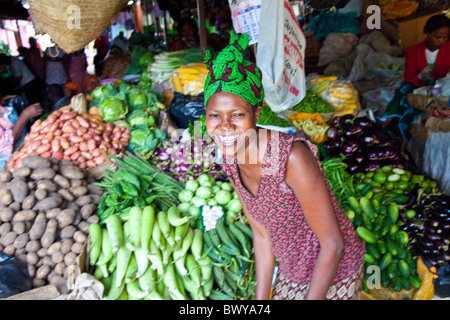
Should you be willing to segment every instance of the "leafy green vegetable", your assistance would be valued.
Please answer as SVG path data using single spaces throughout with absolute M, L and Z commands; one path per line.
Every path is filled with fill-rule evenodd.
M 147 109 L 135 109 L 130 113 L 128 114 L 126 119 L 128 123 L 132 126 L 145 126 L 149 128 L 151 128 L 155 126 L 155 119 L 152 115 L 151 112 L 147 111 Z
M 314 113 L 329 113 L 334 112 L 334 108 L 326 101 L 319 96 L 308 90 L 307 90 L 304 98 L 296 105 L 289 110 L 301 112 Z
M 131 110 L 144 107 L 148 104 L 148 100 L 147 96 L 143 90 L 137 87 L 132 87 L 134 88 L 130 88 L 127 92 L 128 103 Z
M 128 150 L 147 159 L 150 157 L 154 150 L 161 141 L 165 139 L 166 133 L 159 129 L 155 129 L 153 130 L 146 126 L 137 125 L 139 126 L 132 126 L 130 132 L 131 135 L 128 147 L 127 146 Z
M 128 106 L 119 98 L 115 96 L 108 96 L 103 98 L 99 104 L 99 112 L 100 116 L 105 120 L 103 121 L 111 122 L 125 118 L 129 110 Z
M 103 97 L 115 95 L 117 92 L 117 91 L 113 83 L 107 83 L 103 85 L 95 88 L 91 93 L 90 95 L 95 99 L 102 99 Z
M 262 107 L 262 109 L 260 113 L 258 124 L 263 125 L 272 125 L 282 127 L 291 127 L 292 125 L 291 123 L 286 120 L 281 118 L 274 112 L 271 109 L 268 105 L 264 103 Z

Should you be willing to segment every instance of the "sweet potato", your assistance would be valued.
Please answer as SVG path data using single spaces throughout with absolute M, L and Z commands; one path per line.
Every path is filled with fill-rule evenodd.
M 58 188 L 57 184 L 52 181 L 47 179 L 42 179 L 44 180 L 38 180 L 36 184 L 36 188 L 39 190 L 40 189 L 44 189 L 48 191 L 49 192 L 54 192 L 58 190 Z
M 87 237 L 87 235 L 83 232 L 79 230 L 74 233 L 73 238 L 76 242 L 83 243 L 86 241 Z
M 17 238 L 17 234 L 15 232 L 11 231 L 1 237 L 1 242 L 4 247 L 6 247 L 13 244 L 16 238 Z
M 12 226 L 11 223 L 5 222 L 7 223 L 2 223 L 0 226 L 0 238 L 4 235 L 11 231 L 12 230 Z
M 60 234 L 60 238 L 63 239 L 73 238 L 74 233 L 78 230 L 77 229 L 75 226 L 71 225 L 70 225 L 66 227 L 62 229 L 61 228 Z
M 0 171 L 0 182 L 8 182 L 12 179 L 12 175 L 10 171 L 5 168 Z
M 37 254 L 36 252 L 28 252 L 28 254 L 26 256 L 26 260 L 29 265 L 36 265 L 40 258 Z
M 50 272 L 51 272 L 51 268 L 50 265 L 47 265 L 45 264 L 43 265 L 37 269 L 36 274 L 36 278 L 39 279 L 45 279 Z

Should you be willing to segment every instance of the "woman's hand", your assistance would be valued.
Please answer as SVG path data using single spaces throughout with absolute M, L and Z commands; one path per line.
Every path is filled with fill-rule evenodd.
M 34 118 L 39 116 L 43 113 L 43 109 L 39 102 L 34 104 L 30 105 L 23 110 L 21 114 L 22 117 L 22 113 L 24 118 L 29 119 Z

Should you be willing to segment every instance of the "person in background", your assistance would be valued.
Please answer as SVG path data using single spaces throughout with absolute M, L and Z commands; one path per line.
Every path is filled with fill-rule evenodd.
M 64 92 L 64 90 L 62 86 L 55 84 L 48 86 L 48 93 L 50 101 L 52 106 L 52 110 L 50 111 L 55 111 L 61 108 L 70 104 L 70 99 L 68 99 Z
M 49 87 L 53 85 L 61 86 L 61 92 L 65 83 L 71 82 L 70 75 L 68 69 L 69 56 L 60 48 L 56 45 L 52 47 L 48 47 L 45 51 L 46 71 L 46 81 L 47 91 L 49 91 Z M 51 107 L 54 103 L 50 100 Z
M 108 53 L 109 48 L 108 37 L 105 35 L 101 35 L 100 37 L 95 40 L 95 44 L 94 45 L 96 50 L 97 50 L 96 54 L 94 58 L 95 72 L 99 78 L 102 76 L 102 69 L 104 60 L 106 57 Z
M 393 98 L 388 104 L 384 113 L 380 119 L 383 121 L 382 127 L 385 129 L 391 129 L 402 137 L 402 141 L 400 151 L 405 153 L 411 134 L 412 123 L 423 111 L 414 108 L 407 103 L 406 98 L 407 94 L 412 92 L 415 88 L 424 86 L 434 85 L 435 81 L 444 77 L 450 73 L 450 42 L 448 41 L 450 33 L 450 20 L 443 14 L 438 14 L 430 17 L 426 22 L 424 28 L 424 32 L 427 36 L 424 41 L 407 49 L 406 53 L 404 77 L 403 81 L 396 90 Z
M 0 64 L 9 66 L 11 73 L 13 77 L 12 82 L 12 87 L 19 87 L 18 91 L 22 91 L 24 97 L 27 103 L 31 104 L 39 102 L 39 93 L 38 82 L 35 75 L 33 74 L 24 61 L 22 56 L 10 56 L 2 54 L 0 57 Z M 19 49 L 19 53 L 23 53 L 25 48 L 21 47 Z
M 0 87 L 0 170 L 2 169 L 11 156 L 12 154 L 21 143 L 27 132 L 27 128 L 30 121 L 31 120 L 39 116 L 43 113 L 43 109 L 39 102 L 29 105 L 22 110 L 19 115 L 14 108 L 4 107 L 8 99 L 12 96 L 3 96 L 2 92 Z
M 209 72 L 205 82 L 204 94 L 207 131 L 223 153 L 221 164 L 240 200 L 246 217 L 253 231 L 253 243 L 256 272 L 255 300 L 264 300 L 317 300 L 326 299 L 347 300 L 358 299 L 362 288 L 364 269 L 365 246 L 356 233 L 353 224 L 339 204 L 326 178 L 317 155 L 317 147 L 307 139 L 277 131 L 264 129 L 256 127 L 264 98 L 261 72 L 257 66 L 244 58 L 243 53 L 249 42 L 249 37 L 246 33 L 239 37 L 232 31 L 230 35 L 230 44 L 211 61 L 209 51 L 206 56 Z M 271 288 L 276 260 L 280 263 L 271 297 Z
M 437 80 L 446 76 L 450 71 L 450 43 L 449 39 L 450 31 L 450 19 L 443 14 L 439 14 L 433 16 L 428 19 L 424 27 L 424 32 L 427 36 L 424 41 L 407 49 L 406 54 L 404 77 L 404 82 L 410 83 L 416 87 L 427 85 L 432 85 Z
M 194 19 L 190 18 L 182 18 L 178 23 L 177 27 L 178 37 L 174 39 L 172 44 L 171 51 L 176 51 L 194 48 L 200 47 L 199 32 L 197 24 Z
M 83 49 L 76 52 L 69 54 L 68 69 L 70 77 L 72 83 L 75 83 L 79 91 L 84 93 L 85 89 L 83 85 L 83 82 L 87 74 L 87 62 L 86 55 Z
M 70 101 L 72 97 L 80 93 L 82 93 L 81 92 L 78 86 L 73 82 L 69 82 L 64 85 L 63 90 L 65 97 Z
M 128 52 L 128 41 L 125 37 L 123 31 L 120 31 L 118 36 L 115 38 L 113 40 L 111 44 L 111 48 L 116 47 L 120 48 L 122 51 L 122 53 L 124 53 Z
M 45 75 L 46 74 L 45 65 L 44 54 L 38 46 L 37 41 L 34 37 L 29 37 L 29 43 L 30 47 L 28 49 L 24 48 L 22 54 L 24 61 L 36 77 L 37 78 L 39 94 L 39 101 L 45 110 L 48 106 L 48 100 L 46 96 Z

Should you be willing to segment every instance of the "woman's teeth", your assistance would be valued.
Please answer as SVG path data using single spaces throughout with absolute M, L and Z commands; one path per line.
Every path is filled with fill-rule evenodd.
M 230 145 L 234 144 L 234 142 L 238 139 L 239 135 L 238 133 L 237 135 L 227 136 L 222 136 L 218 135 L 219 138 L 223 145 Z

